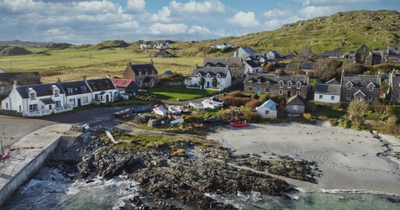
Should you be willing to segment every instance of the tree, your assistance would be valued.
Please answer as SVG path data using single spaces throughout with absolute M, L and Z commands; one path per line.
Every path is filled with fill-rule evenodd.
M 200 83 L 201 87 L 204 87 L 205 81 L 206 80 L 202 77 L 201 79 L 200 77 L 199 85 Z
M 38 74 L 30 73 L 21 73 L 15 77 L 15 81 L 16 80 L 18 85 L 22 85 L 22 86 L 38 84 L 40 83 L 40 76 Z
M 395 116 L 391 116 L 387 121 L 385 129 L 386 129 L 385 133 L 394 135 L 398 134 L 399 128 L 397 124 L 398 120 L 399 119 Z
M 337 72 L 336 71 L 337 68 L 341 66 L 341 62 L 339 61 L 340 62 L 331 59 L 325 58 L 321 58 L 316 61 L 315 65 L 314 65 L 317 72 L 318 78 L 324 80 L 328 80 L 336 76 Z
M 349 120 L 353 122 L 361 122 L 363 121 L 363 117 L 365 113 L 368 109 L 369 107 L 368 103 L 364 101 L 362 102 L 358 102 L 354 100 L 352 101 L 351 101 L 348 108 Z
M 215 87 L 213 88 L 217 87 L 218 82 L 216 78 L 213 78 L 212 81 L 212 87 Z

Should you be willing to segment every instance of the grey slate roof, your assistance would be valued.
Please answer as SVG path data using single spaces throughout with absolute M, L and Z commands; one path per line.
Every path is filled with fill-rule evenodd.
M 306 75 L 281 75 L 281 76 L 273 74 L 250 74 L 246 76 L 245 82 L 247 82 L 250 80 L 252 80 L 252 82 L 258 82 L 258 80 L 259 78 L 261 82 L 264 83 L 268 81 L 271 83 L 269 84 L 275 84 L 282 80 L 285 83 L 283 84 L 287 84 L 290 80 L 294 86 L 296 82 L 300 81 L 302 84 L 303 85 L 307 85 L 308 80 L 308 76 Z
M 100 91 L 116 89 L 111 79 L 107 78 L 102 78 L 104 79 L 95 79 L 87 80 L 87 82 L 89 86 L 93 92 Z
M 46 105 L 50 104 L 54 104 L 55 102 L 50 98 L 45 98 L 47 99 L 43 99 L 39 100 L 44 104 Z
M 249 54 L 257 53 L 250 47 L 241 47 L 243 50 Z
M 163 76 L 173 75 L 172 74 L 174 73 L 170 70 L 165 71 L 162 75 Z
M 352 75 L 348 74 L 350 75 L 345 75 L 341 78 L 343 79 L 342 84 L 344 86 L 349 82 L 351 82 L 354 86 L 355 87 L 366 87 L 372 82 L 375 86 L 376 88 L 380 88 L 380 79 L 378 75 Z
M 88 85 L 83 81 L 74 81 L 70 82 L 62 82 L 61 85 L 65 92 L 65 93 L 67 96 L 76 95 L 82 94 L 89 93 L 91 92 Z M 68 89 L 72 89 L 72 94 L 71 92 L 70 94 Z
M 247 60 L 246 63 L 253 68 L 259 67 L 259 65 L 258 65 L 252 60 Z
M 326 84 L 336 84 L 336 85 L 341 83 L 337 80 L 335 79 L 337 78 L 334 78 L 330 80 L 325 83 Z
M 269 100 L 265 102 L 259 107 L 257 108 L 264 107 L 265 107 L 269 109 L 270 110 L 276 110 L 276 103 L 274 101 L 270 100 Z
M 63 94 L 65 93 L 63 89 L 59 84 L 55 83 L 52 83 L 48 84 L 41 84 L 26 86 L 17 87 L 16 89 L 22 98 L 29 98 L 29 92 L 31 87 L 36 93 L 36 97 L 46 96 L 53 95 L 53 86 L 59 87 L 57 88 L 61 91 L 59 91 L 59 94 Z
M 306 103 L 306 100 L 302 97 L 301 96 L 296 94 L 296 95 L 292 97 L 287 101 L 287 105 L 304 105 L 305 107 Z
M 243 66 L 243 62 L 242 58 L 238 57 L 206 57 L 203 62 L 203 66 L 206 66 L 207 62 L 208 63 L 216 65 L 218 63 L 224 64 L 226 66 L 231 66 L 233 65 L 238 66 L 239 69 L 245 68 Z
M 321 54 L 321 56 L 325 56 L 327 57 L 332 56 L 336 57 L 340 56 L 344 56 L 344 51 L 325 51 L 325 52 Z
M 199 72 L 202 76 L 208 75 L 206 74 L 209 73 L 212 77 L 217 75 L 219 73 L 221 76 L 221 78 L 225 78 L 228 73 L 229 70 L 225 67 L 198 67 L 194 69 L 192 73 L 192 76 L 197 76 Z
M 294 50 L 290 50 L 287 55 L 291 55 L 296 56 L 299 54 Z
M 136 75 L 138 75 L 140 70 L 143 73 L 141 74 L 145 74 L 146 70 L 150 73 L 153 69 L 157 75 L 158 73 L 158 72 L 154 66 L 153 64 L 132 64 L 134 65 L 130 65 L 131 69 L 133 70 Z
M 336 95 L 340 95 L 341 87 L 340 85 L 330 84 L 317 84 L 315 88 L 315 93 L 318 94 L 325 94 Z
M 301 68 L 304 69 L 315 69 L 315 67 L 314 63 L 305 63 L 303 64 L 302 64 Z

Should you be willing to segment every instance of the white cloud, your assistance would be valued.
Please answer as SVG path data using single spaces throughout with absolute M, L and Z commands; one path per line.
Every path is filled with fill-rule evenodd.
M 129 13 L 141 13 L 145 12 L 146 2 L 143 0 L 128 0 L 127 2 L 127 6 L 125 11 Z
M 293 11 L 291 10 L 285 10 L 273 9 L 275 10 L 270 10 L 263 13 L 264 17 L 269 18 L 274 18 L 287 17 L 293 14 Z
M 219 13 L 221 14 L 226 12 L 225 5 L 219 1 L 213 0 L 209 0 L 201 2 L 197 2 L 192 0 L 190 2 L 186 3 L 181 3 L 174 1 L 173 0 L 170 4 L 170 8 L 178 12 L 195 13 L 209 14 L 210 13 Z
M 255 16 L 255 13 L 251 12 L 245 12 L 239 11 L 232 17 L 228 18 L 228 22 L 233 25 L 235 25 L 244 28 L 253 28 L 257 27 L 261 25 Z
M 321 16 L 328 16 L 339 11 L 345 9 L 340 6 L 307 6 L 298 11 L 298 16 L 304 19 L 308 19 Z
M 170 35 L 179 34 L 183 34 L 187 33 L 188 29 L 188 27 L 184 24 L 170 24 L 154 23 L 149 27 L 150 33 L 150 34 L 157 35 Z
M 191 27 L 188 32 L 190 34 L 203 34 L 201 35 L 211 34 L 212 32 L 207 27 L 197 26 L 199 25 L 195 25 Z
M 361 4 L 363 3 L 378 2 L 378 0 L 303 0 L 303 5 L 338 5 L 353 4 L 357 3 Z
M 155 22 L 170 22 L 172 21 L 171 14 L 171 10 L 167 7 L 166 6 L 164 7 L 159 11 L 158 12 L 157 14 L 153 14 L 149 20 Z

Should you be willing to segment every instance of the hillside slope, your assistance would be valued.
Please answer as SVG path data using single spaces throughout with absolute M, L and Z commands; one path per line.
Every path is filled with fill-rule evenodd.
M 358 11 L 340 12 L 328 17 L 319 17 L 282 26 L 280 29 L 251 34 L 240 37 L 231 37 L 214 40 L 208 40 L 196 42 L 177 42 L 174 46 L 181 48 L 183 53 L 188 53 L 192 55 L 203 56 L 203 50 L 208 48 L 212 45 L 217 43 L 228 42 L 237 47 L 242 46 L 250 46 L 258 52 L 263 53 L 273 49 L 282 54 L 286 54 L 291 48 L 299 52 L 303 48 L 309 48 L 315 53 L 319 54 L 326 50 L 344 50 L 347 54 L 352 50 L 356 50 L 360 45 L 364 43 L 371 49 L 386 49 L 388 45 L 400 45 L 400 13 L 396 11 L 383 10 L 375 11 L 369 11 L 362 10 Z M 230 53 L 213 52 L 209 53 L 216 55 L 226 55 Z
M 27 55 L 32 53 L 32 52 L 27 50 L 24 48 L 23 48 L 16 46 L 13 46 L 5 48 L 4 49 L 0 51 L 0 55 L 10 56 L 17 55 Z

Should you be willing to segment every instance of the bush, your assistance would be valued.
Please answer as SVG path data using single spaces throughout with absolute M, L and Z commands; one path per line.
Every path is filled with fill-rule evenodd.
M 351 121 L 350 121 L 346 119 L 341 118 L 341 119 L 338 120 L 338 125 L 343 128 L 350 128 L 351 126 Z
M 244 105 L 252 100 L 251 98 L 238 97 L 226 96 L 222 98 L 222 102 L 223 100 L 227 105 L 232 106 L 240 106 Z
M 316 111 L 317 107 L 315 103 L 311 102 L 307 102 L 306 109 L 307 112 L 311 112 L 311 113 Z
M 253 95 L 253 99 L 259 99 L 259 95 L 255 94 L 257 95 Z
M 250 109 L 252 110 L 256 110 L 254 109 L 262 104 L 259 100 L 254 99 L 250 101 L 245 104 L 245 107 Z
M 388 120 L 386 124 L 385 131 L 385 133 L 394 135 L 398 134 L 399 128 L 397 124 L 398 120 L 399 119 L 395 116 L 391 116 Z
M 386 114 L 392 116 L 399 116 L 400 114 L 400 106 L 398 105 L 394 106 L 387 106 L 386 109 Z
M 240 91 L 235 91 L 228 93 L 227 96 L 236 97 L 247 97 L 249 96 L 245 95 Z
M 253 123 L 257 123 L 262 121 L 262 119 L 258 114 L 257 112 L 244 112 L 244 117 L 248 122 Z
M 259 101 L 262 103 L 267 102 L 265 101 L 269 100 L 269 95 L 262 95 L 259 97 Z

